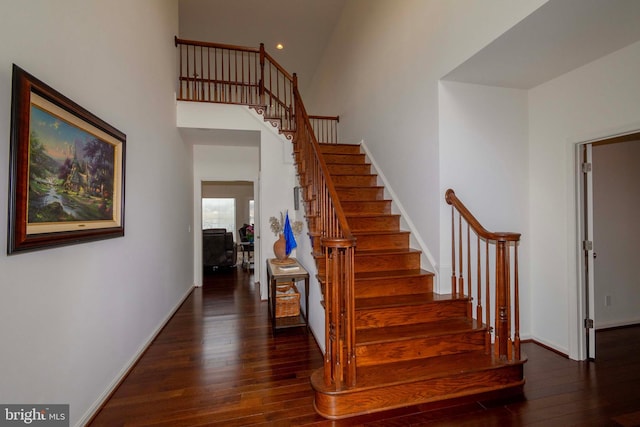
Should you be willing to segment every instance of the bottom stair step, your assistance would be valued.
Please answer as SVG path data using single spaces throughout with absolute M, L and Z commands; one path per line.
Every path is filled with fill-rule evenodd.
M 510 362 L 501 361 L 482 352 L 473 352 L 445 356 L 362 367 L 357 368 L 357 383 L 355 387 L 336 391 L 333 386 L 325 386 L 323 379 L 323 367 L 311 375 L 311 382 L 315 392 L 315 409 L 321 415 L 331 420 L 419 404 L 438 402 L 499 391 L 510 392 L 514 394 L 520 394 L 524 383 L 523 366 L 527 358 L 523 355 L 520 361 Z

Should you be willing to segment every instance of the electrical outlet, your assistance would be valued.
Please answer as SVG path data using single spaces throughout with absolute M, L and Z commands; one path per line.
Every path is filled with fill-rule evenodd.
M 611 296 L 606 294 L 605 299 L 604 305 L 608 307 L 611 306 Z

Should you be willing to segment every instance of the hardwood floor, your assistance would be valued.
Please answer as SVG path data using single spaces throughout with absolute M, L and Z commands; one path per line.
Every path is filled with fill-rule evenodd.
M 436 409 L 416 406 L 337 421 L 324 420 L 313 410 L 313 393 L 309 381 L 310 373 L 322 365 L 322 356 L 312 336 L 302 329 L 279 331 L 275 338 L 271 335 L 266 302 L 259 301 L 259 293 L 245 272 L 238 269 L 206 276 L 204 288 L 196 288 L 91 423 L 92 426 L 156 425 L 177 426 L 230 426 L 253 425 L 276 426 L 420 426 L 640 426 L 640 326 L 597 333 L 597 362 L 574 362 L 533 343 L 524 343 L 523 348 L 529 359 L 525 366 L 526 383 L 522 399 L 467 404 Z

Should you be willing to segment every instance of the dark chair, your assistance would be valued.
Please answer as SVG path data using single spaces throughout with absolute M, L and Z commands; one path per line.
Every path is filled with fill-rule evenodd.
M 238 230 L 240 241 L 240 249 L 242 252 L 242 265 L 243 269 L 252 268 L 252 258 L 254 251 L 254 242 L 249 240 L 247 236 L 247 227 L 249 227 L 249 224 L 245 224 Z
M 223 228 L 215 228 L 213 229 L 207 229 L 203 230 L 203 266 L 205 270 L 216 270 L 221 267 L 232 267 L 236 265 L 237 259 L 237 248 L 234 242 L 233 233 L 227 231 Z

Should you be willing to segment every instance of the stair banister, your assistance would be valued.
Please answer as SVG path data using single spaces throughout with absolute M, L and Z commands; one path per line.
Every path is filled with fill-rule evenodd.
M 297 120 L 297 131 L 294 137 L 294 149 L 299 165 L 303 165 L 302 175 L 309 177 L 307 169 L 310 165 L 315 172 L 311 181 L 324 183 L 324 190 L 315 185 L 316 194 L 305 193 L 306 198 L 315 198 L 319 201 L 322 235 L 321 240 L 325 258 L 325 344 L 324 374 L 326 385 L 334 385 L 338 391 L 344 386 L 353 387 L 356 382 L 355 333 L 354 257 L 355 239 L 351 232 L 328 169 L 298 90 L 295 85 L 295 92 Z
M 461 201 L 457 197 L 452 189 L 447 189 L 445 196 L 446 203 L 452 206 L 452 293 L 464 296 L 464 271 L 463 259 L 466 255 L 467 263 L 467 296 L 471 299 L 471 257 L 477 256 L 477 287 L 476 295 L 478 299 L 476 317 L 480 323 L 483 315 L 480 302 L 482 295 L 481 255 L 480 244 L 481 240 L 485 242 L 485 278 L 486 294 L 485 298 L 486 310 L 485 320 L 487 325 L 491 325 L 490 304 L 489 295 L 491 282 L 490 278 L 489 251 L 490 244 L 495 246 L 495 301 L 493 305 L 495 309 L 494 329 L 494 354 L 503 360 L 520 360 L 519 308 L 518 245 L 521 234 L 510 232 L 491 232 L 485 229 Z M 471 250 L 470 229 L 477 237 L 477 248 L 475 254 Z M 467 223 L 467 231 L 466 254 L 464 249 L 462 220 Z M 459 270 L 456 278 L 456 240 L 458 245 L 457 261 Z M 490 346 L 490 336 L 487 335 L 487 351 Z M 458 213 L 458 228 L 455 219 L 455 212 Z M 511 283 L 511 274 L 513 270 L 513 283 Z M 456 228 L 458 229 L 458 239 L 456 239 Z M 492 328 L 488 328 L 489 334 Z M 511 329 L 513 324 L 513 335 Z

